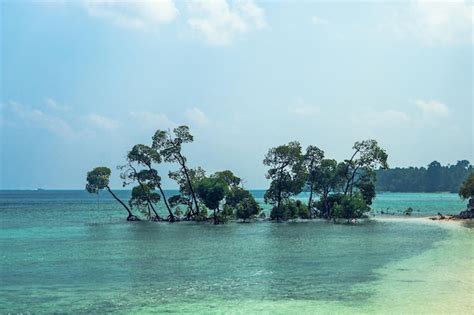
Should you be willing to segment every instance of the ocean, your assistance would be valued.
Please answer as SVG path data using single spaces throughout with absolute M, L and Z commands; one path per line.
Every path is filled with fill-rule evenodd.
M 466 207 L 456 194 L 380 193 L 374 202 L 370 219 L 352 225 L 335 224 L 320 220 L 300 222 L 273 223 L 268 221 L 245 224 L 234 222 L 223 225 L 193 223 L 125 222 L 126 213 L 106 192 L 94 197 L 82 191 L 0 191 L 1 251 L 0 279 L 1 283 L 0 310 L 4 313 L 71 313 L 75 314 L 134 313 L 250 314 L 373 313 L 443 313 L 472 314 L 474 307 L 473 263 L 474 255 L 472 224 L 462 224 L 458 222 L 436 222 L 423 218 L 431 215 L 457 213 Z M 415 209 L 410 219 L 400 214 L 408 207 Z M 263 204 L 263 191 L 254 190 L 253 195 Z M 129 191 L 116 191 L 121 198 L 127 199 Z M 298 198 L 307 199 L 302 193 Z

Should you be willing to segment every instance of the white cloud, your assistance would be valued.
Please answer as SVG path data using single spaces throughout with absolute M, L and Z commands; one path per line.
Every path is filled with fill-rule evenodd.
M 400 10 L 396 11 L 390 19 L 382 25 L 382 29 L 387 29 L 402 37 L 413 37 L 421 42 L 428 44 L 446 44 L 464 42 L 471 42 L 474 40 L 473 29 L 473 18 L 474 4 L 469 1 L 442 1 L 438 2 L 422 0 L 417 0 L 409 3 Z
M 263 29 L 266 25 L 264 10 L 251 0 L 239 0 L 230 4 L 225 0 L 199 0 L 189 2 L 188 5 L 191 17 L 187 21 L 189 26 L 209 43 L 215 45 L 226 45 L 230 44 L 236 35 L 245 33 L 254 30 Z
M 108 130 L 113 130 L 117 129 L 120 125 L 121 124 L 117 121 L 113 119 L 103 116 L 95 114 L 89 114 L 86 118 L 89 123 L 94 127 L 99 129 Z
M 205 125 L 209 123 L 209 118 L 199 109 L 195 107 L 191 108 L 188 108 L 185 112 L 185 116 L 188 121 L 197 125 L 201 126 Z
M 2 117 L 9 127 L 17 128 L 18 127 L 31 127 L 45 130 L 56 136 L 69 139 L 72 138 L 81 138 L 93 136 L 95 131 L 102 130 L 116 130 L 120 125 L 119 121 L 103 116 L 95 114 L 91 114 L 83 116 L 79 115 L 74 115 L 67 113 L 69 108 L 63 109 L 64 105 L 58 103 L 52 99 L 45 100 L 46 107 L 44 110 L 29 107 L 12 101 L 2 104 Z
M 311 116 L 319 114 L 321 110 L 320 106 L 316 105 L 308 104 L 303 100 L 302 99 L 298 99 L 294 104 L 288 107 L 288 111 L 293 114 L 308 116 Z
M 143 28 L 158 24 L 168 23 L 173 21 L 178 14 L 178 10 L 172 0 L 149 0 L 131 1 L 109 0 L 91 0 L 85 2 L 85 7 L 89 15 L 107 20 L 118 26 L 130 28 Z
M 316 16 L 312 16 L 311 19 L 311 23 L 313 23 L 315 25 L 325 25 L 329 24 L 329 21 L 323 18 Z
M 152 130 L 172 128 L 176 126 L 177 124 L 169 119 L 165 114 L 146 111 L 140 111 L 136 112 L 132 112 L 130 113 L 133 120 L 135 120 L 136 125 L 148 130 Z
M 70 110 L 70 107 L 66 105 L 62 104 L 56 100 L 51 98 L 46 98 L 44 101 L 44 103 L 48 108 L 59 111 L 66 111 Z
M 381 127 L 394 126 L 398 126 L 405 125 L 412 122 L 411 117 L 407 113 L 394 109 L 390 109 L 382 111 L 369 110 L 360 114 L 355 115 L 352 119 L 352 123 L 363 126 Z
M 9 115 L 11 119 L 15 119 L 18 123 L 25 124 L 28 126 L 33 126 L 41 129 L 46 130 L 55 135 L 63 137 L 69 137 L 74 136 L 75 132 L 69 123 L 63 119 L 57 116 L 46 113 L 40 110 L 27 107 L 19 103 L 10 101 L 6 103 L 6 106 L 2 106 L 3 108 L 2 112 L 5 110 L 9 113 L 1 113 L 3 114 Z
M 448 106 L 441 102 L 436 100 L 425 100 L 417 99 L 419 100 L 411 101 L 426 115 L 433 115 L 443 117 L 448 116 L 450 113 Z

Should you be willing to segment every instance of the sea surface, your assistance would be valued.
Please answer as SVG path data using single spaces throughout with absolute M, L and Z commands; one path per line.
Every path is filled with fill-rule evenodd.
M 223 225 L 189 223 L 125 222 L 126 212 L 106 193 L 95 196 L 82 191 L 0 191 L 0 314 L 69 313 L 73 314 L 136 313 L 249 314 L 316 314 L 338 313 L 417 314 L 474 314 L 474 231 L 472 224 L 430 221 L 426 216 L 461 212 L 466 206 L 456 194 L 380 193 L 375 200 L 370 218 L 351 225 L 330 223 L 322 220 L 279 223 L 263 221 L 246 224 L 234 222 Z M 263 204 L 263 191 L 251 191 L 268 212 L 269 207 Z M 401 214 L 408 207 L 414 208 L 413 215 L 409 218 Z M 128 199 L 129 191 L 117 191 L 121 198 Z M 306 200 L 307 196 L 302 193 L 299 198 Z

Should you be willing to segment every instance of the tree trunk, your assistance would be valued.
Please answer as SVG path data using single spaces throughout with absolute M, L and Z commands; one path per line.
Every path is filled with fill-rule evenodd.
M 129 163 L 130 168 L 133 170 L 135 177 L 136 177 L 138 182 L 140 186 L 143 191 L 144 192 L 145 192 L 145 188 L 143 183 L 142 182 L 138 177 L 136 169 Z M 147 203 L 149 208 L 151 208 L 155 215 L 155 219 L 160 219 L 160 217 L 156 211 L 152 203 L 148 197 L 147 198 Z
M 149 198 L 147 198 L 147 202 L 150 209 L 151 208 L 154 214 L 155 214 L 155 218 L 158 218 L 159 220 L 160 217 L 156 211 L 152 203 Z M 145 191 L 145 189 L 143 184 L 139 179 L 138 182 L 143 191 Z
M 216 209 L 214 209 L 214 225 L 217 225 L 218 223 L 217 218 Z
M 323 194 L 324 204 L 324 208 L 327 218 L 330 218 L 330 209 L 328 201 L 328 194 L 329 192 L 325 189 Z
M 170 222 L 175 222 L 175 216 L 173 214 L 169 205 L 166 197 L 162 189 L 160 184 L 158 184 L 157 187 L 158 187 L 164 201 L 166 207 L 169 213 L 170 218 Z M 153 169 L 149 166 L 148 166 L 150 171 Z M 156 182 L 158 183 L 157 179 L 155 177 Z M 153 174 L 155 174 L 154 172 Z
M 311 214 L 312 212 L 312 207 L 313 191 L 313 183 L 311 183 L 310 188 L 310 194 L 308 202 L 308 208 L 310 212 Z
M 161 186 L 162 185 L 158 185 L 159 190 L 162 196 L 167 209 L 169 213 L 170 221 L 171 222 L 175 222 L 175 217 L 173 213 L 172 212 L 165 195 L 163 190 Z
M 282 199 L 281 194 L 281 184 L 283 172 L 284 168 L 286 167 L 288 163 L 285 163 L 280 169 L 280 176 L 278 182 L 277 202 L 277 208 L 280 209 L 281 199 Z
M 281 196 L 281 192 L 279 189 L 277 197 L 277 208 L 280 209 L 281 199 L 282 199 Z
M 112 191 L 109 186 L 106 186 L 106 187 L 108 191 L 114 198 L 117 201 L 125 208 L 128 213 L 127 221 L 133 218 L 136 218 L 132 213 L 127 205 L 120 200 Z
M 346 179 L 349 181 L 346 184 L 345 190 L 344 191 L 344 195 L 347 195 L 348 189 L 349 191 L 350 179 L 348 177 L 349 172 L 349 168 L 353 161 L 355 157 L 359 152 L 358 148 L 353 154 L 347 165 L 346 172 L 345 171 L 346 175 L 345 173 Z M 352 180 L 354 178 L 355 172 L 355 170 L 352 176 Z M 358 166 L 356 169 L 357 170 Z
M 187 180 L 189 188 L 191 192 L 192 196 L 196 209 L 196 215 L 199 215 L 200 212 L 199 207 L 196 196 L 195 195 L 194 189 L 193 189 L 191 181 L 185 164 L 184 159 L 183 160 L 181 156 L 181 161 L 182 161 L 181 165 L 185 174 L 185 176 Z

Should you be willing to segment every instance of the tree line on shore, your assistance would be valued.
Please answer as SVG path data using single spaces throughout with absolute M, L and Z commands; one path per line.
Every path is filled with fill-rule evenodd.
M 403 168 L 381 169 L 376 171 L 377 179 L 376 185 L 377 191 L 402 192 L 450 192 L 454 193 L 458 192 L 462 184 L 474 170 L 474 166 L 467 160 L 459 160 L 456 164 L 443 166 L 439 162 L 435 161 L 431 162 L 427 167 L 413 167 Z
M 151 145 L 140 144 L 134 145 L 127 154 L 125 163 L 118 167 L 124 187 L 132 185 L 131 196 L 127 203 L 120 200 L 109 187 L 111 171 L 108 167 L 97 167 L 87 173 L 86 190 L 90 193 L 97 193 L 102 190 L 107 190 L 122 206 L 128 212 L 127 220 L 132 221 L 141 220 L 135 213 L 139 212 L 147 219 L 153 221 L 208 221 L 218 224 L 234 219 L 248 221 L 256 217 L 265 218 L 265 214 L 250 192 L 243 187 L 242 180 L 229 170 L 225 170 L 208 175 L 201 167 L 191 168 L 182 150 L 183 145 L 194 141 L 188 126 L 180 126 L 171 131 L 157 130 L 153 136 Z M 263 161 L 268 168 L 266 176 L 271 182 L 264 196 L 265 202 L 273 206 L 269 216 L 271 220 L 283 221 L 300 218 L 304 219 L 323 218 L 338 221 L 342 219 L 347 221 L 362 217 L 368 212 L 375 194 L 376 170 L 381 169 L 388 169 L 387 154 L 374 139 L 354 143 L 352 155 L 347 159 L 341 162 L 325 157 L 324 151 L 310 144 L 304 151 L 299 142 L 295 141 L 269 149 Z M 179 194 L 166 198 L 162 188 L 162 178 L 158 168 L 161 163 L 171 163 L 177 166 L 176 171 L 170 171 L 168 175 L 179 186 Z M 304 190 L 310 193 L 307 202 L 292 199 Z M 157 210 L 157 205 L 161 200 L 168 214 L 164 217 L 160 216 Z

